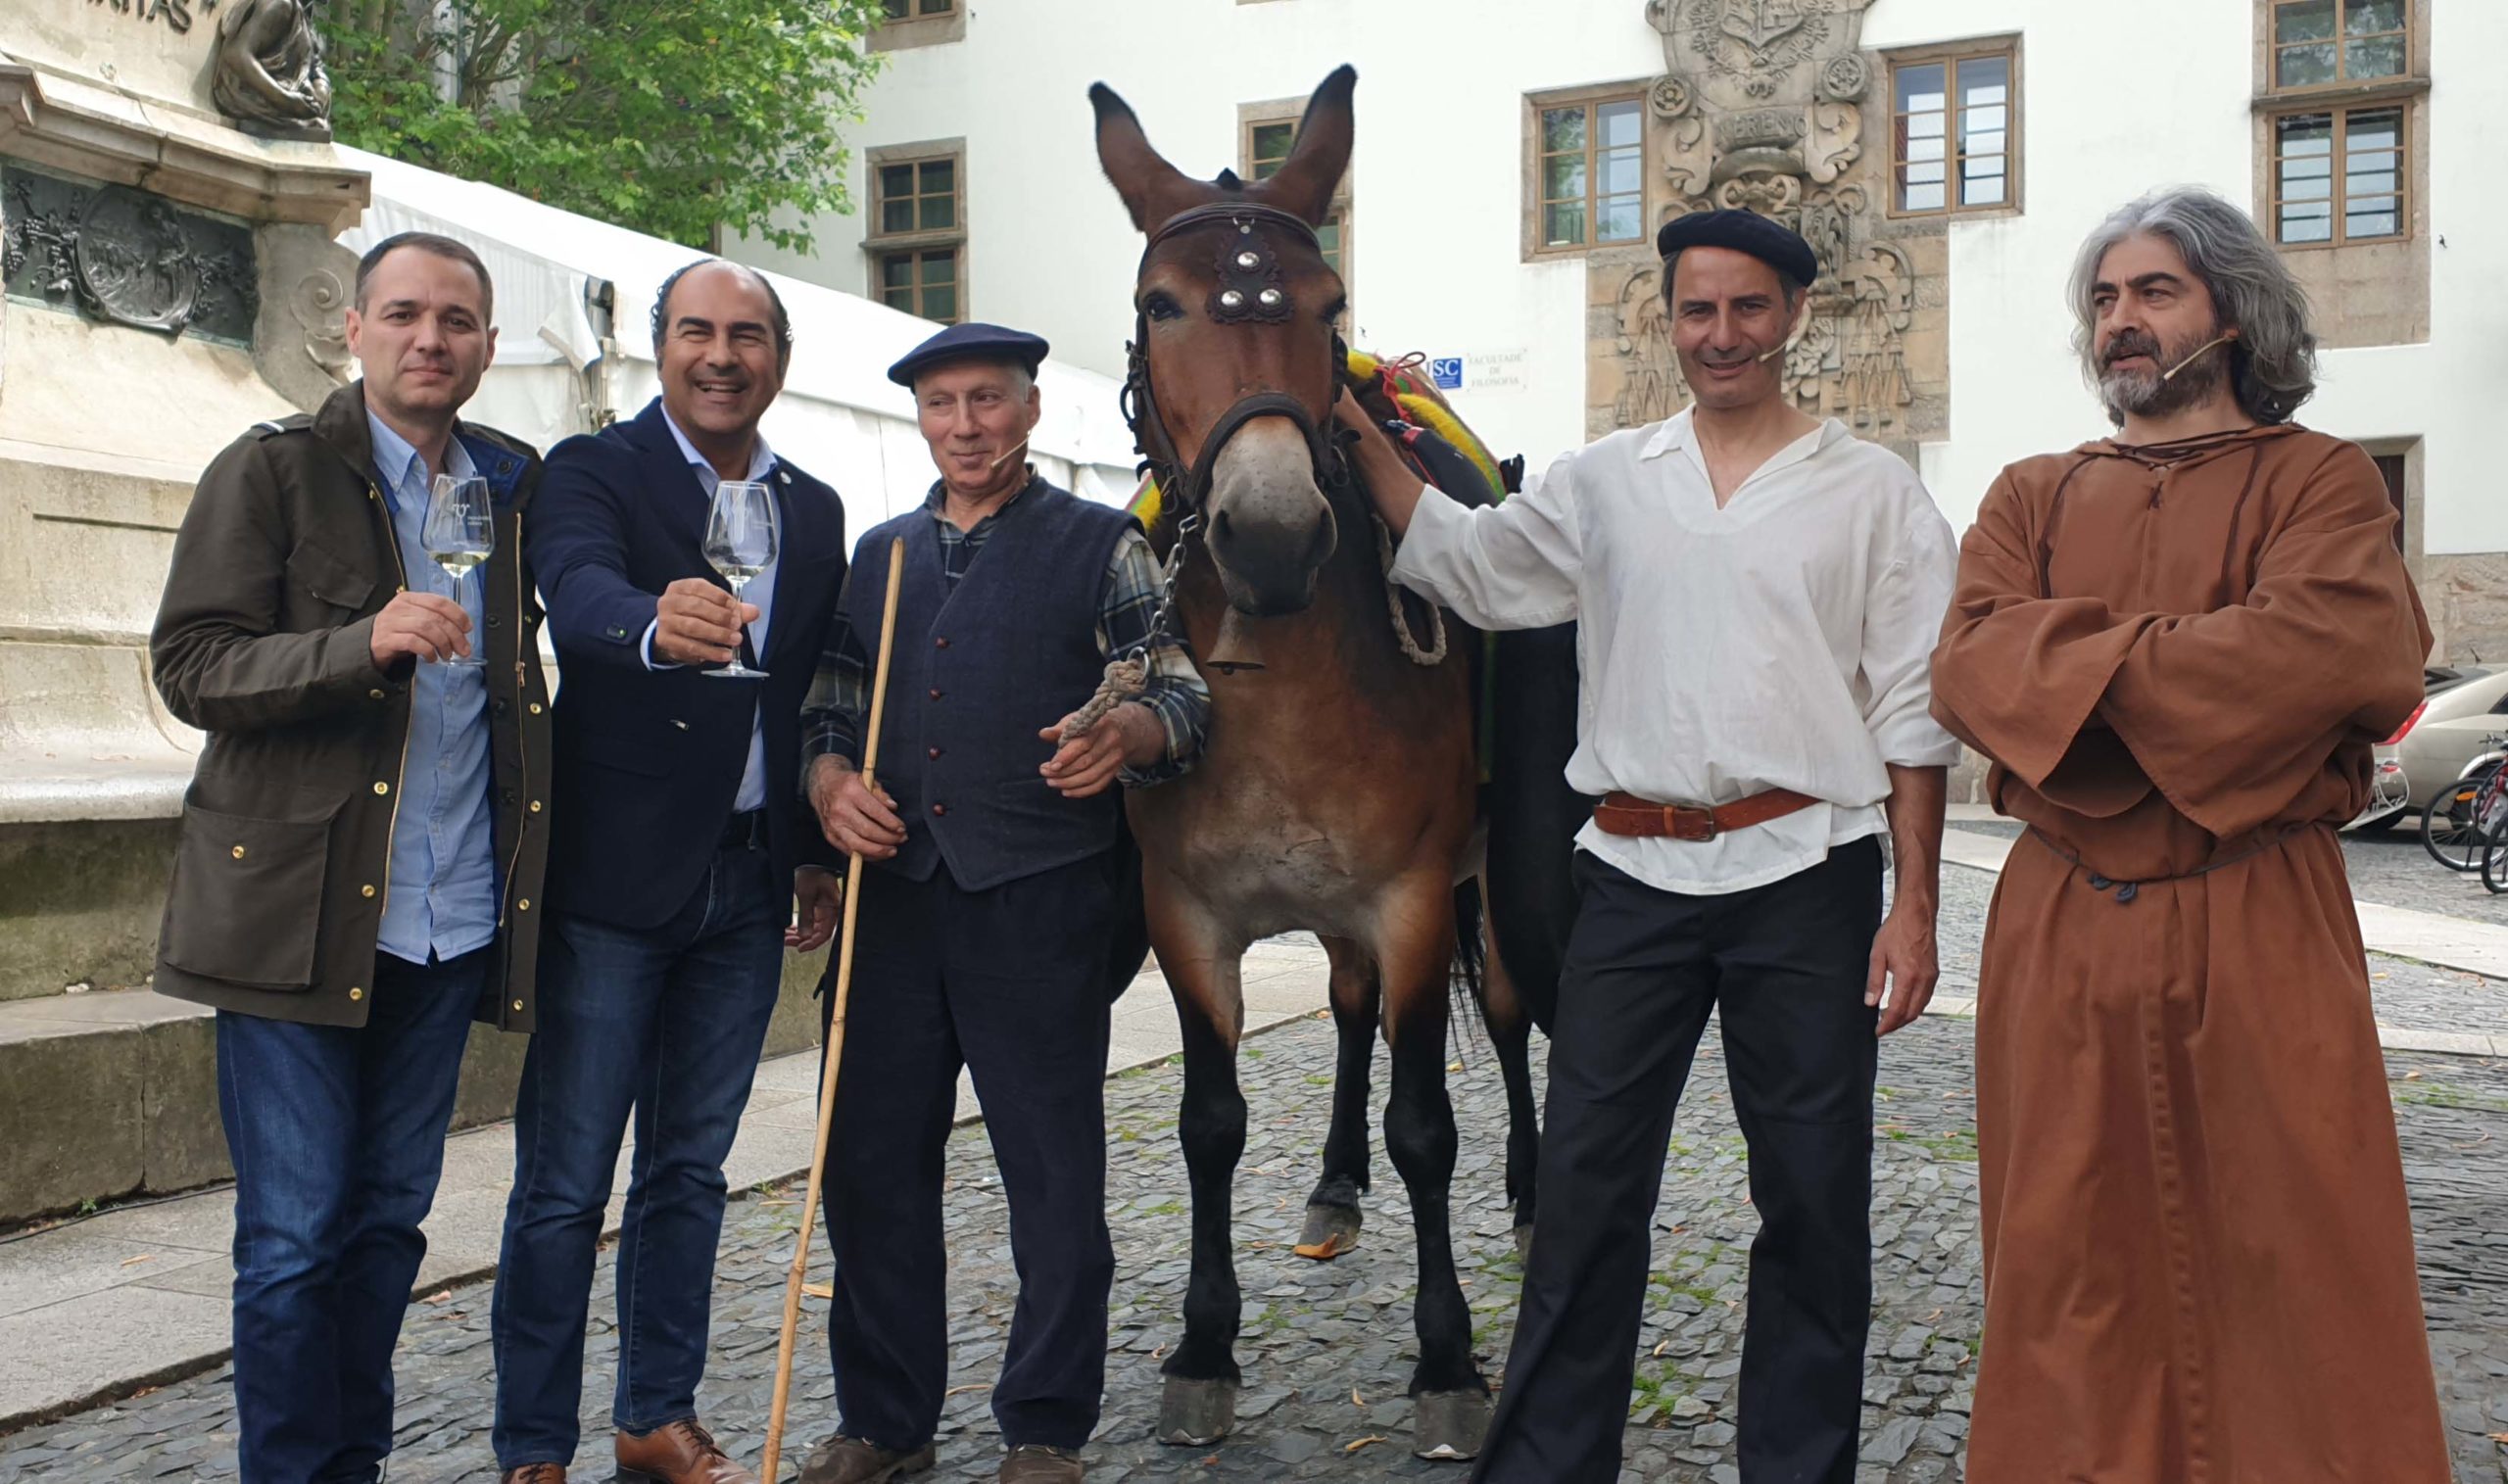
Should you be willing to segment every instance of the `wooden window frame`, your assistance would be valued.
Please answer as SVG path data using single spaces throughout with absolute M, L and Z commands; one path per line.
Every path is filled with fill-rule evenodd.
M 2264 93 L 2275 99 L 2302 99 L 2321 93 L 2388 86 L 2408 81 L 2416 75 L 2416 37 L 2414 24 L 2417 7 L 2413 0 L 2402 0 L 2403 24 L 2400 30 L 2372 32 L 2362 36 L 2349 36 L 2344 29 L 2348 8 L 2368 0 L 2335 0 L 2335 26 L 2328 40 L 2286 43 L 2279 41 L 2279 21 L 2283 13 L 2296 5 L 2320 3 L 2320 0 L 2268 0 L 2264 20 Z M 2335 49 L 2336 76 L 2324 82 L 2285 87 L 2279 80 L 2282 53 L 2298 46 L 2330 45 Z M 2368 78 L 2353 78 L 2347 74 L 2347 52 L 2350 43 L 2387 36 L 2401 37 L 2404 62 L 2400 71 Z
M 1886 53 L 1883 81 L 1886 91 L 1889 157 L 1885 166 L 1886 217 L 1897 219 L 1922 220 L 2021 215 L 2025 206 L 2023 164 L 2023 59 L 2019 36 L 2007 34 Z M 2002 60 L 2007 70 L 2003 159 L 2004 199 L 1996 203 L 1962 204 L 1959 199 L 1967 154 L 1960 148 L 1960 117 L 1964 109 L 1958 92 L 1957 70 L 1962 61 Z M 1933 208 L 1910 208 L 1904 204 L 1904 172 L 1911 162 L 1904 158 L 1907 115 L 1898 111 L 1898 75 L 1903 68 L 1941 66 L 1944 70 L 1944 204 Z
M 1291 127 L 1291 151 L 1295 146 L 1295 129 L 1302 121 L 1307 99 L 1283 99 L 1239 106 L 1237 175 L 1250 184 L 1257 178 L 1254 140 L 1257 129 L 1284 124 Z M 1329 209 L 1339 228 L 1338 266 L 1345 297 L 1355 297 L 1354 214 L 1354 162 L 1336 185 Z
M 872 29 L 868 41 L 873 52 L 899 50 L 962 40 L 965 35 L 971 0 L 945 0 L 946 9 L 927 14 L 921 8 L 928 0 L 911 0 L 909 16 L 902 18 L 882 18 Z
M 2407 97 L 2338 106 L 2323 103 L 2275 111 L 2265 116 L 2267 235 L 2279 251 L 2320 251 L 2354 246 L 2405 243 L 2414 238 L 2413 152 L 2412 135 L 2416 120 L 2414 101 Z M 2279 126 L 2288 120 L 2330 115 L 2335 128 L 2328 157 L 2332 233 L 2323 241 L 2292 241 L 2283 238 L 2283 161 Z M 2396 232 L 2354 237 L 2348 233 L 2348 134 L 2353 113 L 2389 111 L 2398 117 L 2394 151 Z
M 951 287 L 955 296 L 955 317 L 939 323 L 964 322 L 971 317 L 969 299 L 969 225 L 967 206 L 967 156 L 963 138 L 876 148 L 866 151 L 868 216 L 862 249 L 867 266 L 867 298 L 923 317 L 922 303 L 926 285 L 921 277 L 924 255 L 944 250 L 956 254 Z M 886 168 L 902 166 L 917 167 L 918 203 L 924 198 L 920 191 L 920 166 L 943 159 L 952 163 L 952 223 L 949 228 L 888 232 L 881 229 L 887 197 L 881 191 L 881 175 Z M 890 261 L 903 255 L 913 263 L 912 306 L 890 305 L 884 271 Z
M 965 288 L 966 258 L 963 244 L 942 243 L 913 248 L 887 247 L 872 255 L 873 297 L 883 305 L 942 325 L 966 322 L 968 317 Z M 901 259 L 908 263 L 910 283 L 904 288 L 912 303 L 900 305 L 890 301 L 891 286 L 885 280 L 885 267 Z M 956 312 L 950 318 L 942 319 L 925 312 L 924 297 L 929 290 L 945 286 L 953 295 Z M 922 268 L 926 257 L 945 252 L 953 256 L 951 276 L 944 285 L 927 281 Z
M 1526 96 L 1525 256 L 1529 259 L 1556 259 L 1647 245 L 1650 241 L 1648 190 L 1651 120 L 1645 87 L 1633 84 L 1614 84 L 1610 86 Z M 1597 115 L 1602 108 L 1623 104 L 1635 107 L 1639 122 L 1638 233 L 1632 237 L 1596 240 L 1600 173 L 1597 168 Z M 1570 244 L 1550 244 L 1544 229 L 1548 207 L 1569 199 L 1547 197 L 1545 162 L 1568 154 L 1545 150 L 1545 115 L 1571 109 L 1583 109 L 1586 120 L 1584 149 L 1585 190 L 1582 198 L 1585 225 L 1584 240 Z

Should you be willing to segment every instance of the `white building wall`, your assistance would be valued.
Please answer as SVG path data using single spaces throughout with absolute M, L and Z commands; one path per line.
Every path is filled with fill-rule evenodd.
M 1585 268 L 1579 260 L 1521 262 L 1523 95 L 1662 72 L 1663 48 L 1638 0 L 1443 0 L 1426 7 L 1359 0 L 1031 0 L 976 6 L 963 41 L 894 52 L 850 138 L 856 148 L 965 138 L 969 311 L 1045 334 L 1061 359 L 1119 378 L 1139 237 L 1097 169 L 1086 84 L 1103 78 L 1130 100 L 1162 152 L 1197 177 L 1237 164 L 1237 105 L 1305 95 L 1335 65 L 1357 65 L 1352 342 L 1377 352 L 1467 356 L 1460 408 L 1501 452 L 1523 452 L 1536 470 L 1584 437 Z M 2015 458 L 2104 435 L 2108 425 L 2077 376 L 2062 287 L 2077 243 L 2108 209 L 2157 184 L 2195 183 L 2251 202 L 2254 6 L 2243 0 L 1875 0 L 1864 16 L 1864 45 L 1880 49 L 2016 32 L 2022 36 L 2023 213 L 1950 225 L 1950 437 L 1923 450 L 1922 470 L 1954 524 L 1965 525 L 1999 467 Z M 2508 116 L 2486 102 L 2486 60 L 2508 53 L 2508 3 L 2436 0 L 2431 52 L 2431 343 L 2326 353 L 2323 387 L 2302 420 L 2352 439 L 2423 438 L 2424 548 L 2431 554 L 2508 551 L 2508 514 L 2482 433 L 2508 414 L 2508 198 L 2485 177 L 2508 153 Z M 821 218 L 816 253 L 802 260 L 752 245 L 741 256 L 855 293 L 866 288 L 862 215 Z M 1469 366 L 1520 351 L 1522 371 L 1513 385 L 1472 386 Z M 867 209 L 870 183 L 857 159 L 853 190 Z M 1865 148 L 1886 148 L 1885 122 L 1874 123 Z

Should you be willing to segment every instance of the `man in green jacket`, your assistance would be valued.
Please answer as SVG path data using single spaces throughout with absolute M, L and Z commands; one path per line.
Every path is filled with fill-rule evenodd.
M 216 1007 L 220 1114 L 237 1175 L 233 1322 L 240 1472 L 246 1484 L 376 1480 L 393 1441 L 392 1352 L 417 1271 L 470 1020 L 529 1031 L 551 746 L 536 605 L 516 532 L 539 463 L 527 446 L 457 418 L 493 357 L 492 285 L 475 252 L 444 237 L 406 233 L 377 244 L 361 263 L 346 331 L 363 375 L 313 413 L 258 425 L 220 454 L 202 476 L 178 537 L 150 647 L 156 682 L 171 712 L 209 735 L 186 801 L 154 981 L 159 991 Z M 457 577 L 431 557 L 423 530 L 435 477 L 484 479 L 493 498 L 494 554 Z

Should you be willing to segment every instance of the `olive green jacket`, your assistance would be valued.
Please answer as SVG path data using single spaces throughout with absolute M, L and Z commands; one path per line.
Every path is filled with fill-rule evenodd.
M 374 468 L 362 382 L 336 391 L 316 413 L 258 425 L 222 452 L 204 472 L 180 530 L 149 648 L 155 683 L 172 714 L 209 735 L 186 798 L 154 981 L 159 992 L 223 1009 L 287 1021 L 353 1027 L 365 1023 L 374 972 L 409 727 L 410 660 L 378 671 L 369 649 L 373 618 L 405 585 L 403 562 Z M 493 816 L 502 886 L 497 956 L 477 1015 L 509 1030 L 531 1030 L 542 881 L 549 830 L 550 715 L 537 640 L 542 614 L 523 561 L 518 519 L 538 479 L 539 459 L 524 444 L 466 423 L 455 430 L 496 493 L 496 552 L 483 568 L 486 628 L 472 639 L 487 667 Z

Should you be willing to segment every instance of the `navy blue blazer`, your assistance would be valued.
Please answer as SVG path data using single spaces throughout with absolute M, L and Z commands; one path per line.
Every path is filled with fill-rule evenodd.
M 752 716 L 764 726 L 768 839 L 776 881 L 785 883 L 799 864 L 840 865 L 799 793 L 800 708 L 811 684 L 847 567 L 843 506 L 832 488 L 779 458 L 767 478 L 779 501 L 783 524 L 762 681 L 711 680 L 696 667 L 648 670 L 641 646 L 662 591 L 677 578 L 719 580 L 701 553 L 707 503 L 655 400 L 637 418 L 562 442 L 551 452 L 524 526 L 525 549 L 540 586 L 561 670 L 555 707 L 554 822 L 545 894 L 554 908 L 627 928 L 656 928 L 679 910 L 696 890 L 733 809 L 748 749 Z

